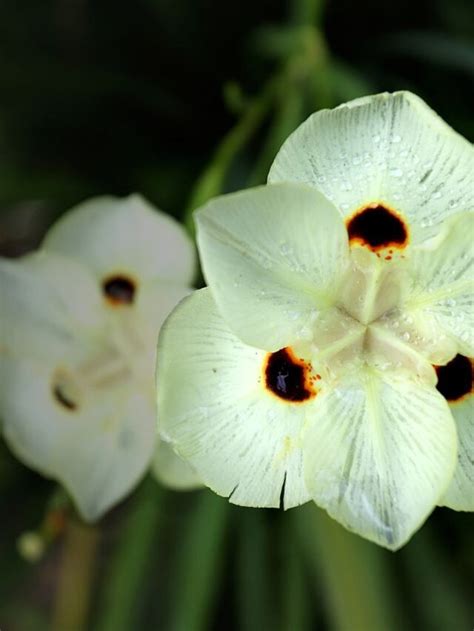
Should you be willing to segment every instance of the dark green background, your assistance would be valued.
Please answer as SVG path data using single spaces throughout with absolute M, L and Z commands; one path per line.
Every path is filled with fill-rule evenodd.
M 133 2 L 102 0 L 2 0 L 0 7 L 0 252 L 12 257 L 34 248 L 52 219 L 78 201 L 96 194 L 140 191 L 159 207 L 178 217 L 208 194 L 260 182 L 280 142 L 309 112 L 367 93 L 408 88 L 419 94 L 453 126 L 467 137 L 474 139 L 474 9 L 469 0 L 402 0 L 395 3 L 334 1 L 324 6 L 308 1 L 137 0 Z M 254 511 L 231 507 L 208 492 L 178 495 L 162 490 L 150 479 L 93 530 L 83 528 L 67 511 L 67 534 L 53 542 L 42 561 L 32 566 L 18 556 L 14 542 L 23 531 L 39 528 L 55 486 L 24 468 L 0 446 L 0 630 L 5 631 L 41 631 L 54 625 L 55 631 L 79 631 L 79 620 L 67 622 L 58 600 L 74 603 L 89 592 L 89 605 L 81 627 L 95 631 L 241 629 L 245 631 L 288 630 L 382 631 L 386 629 L 470 631 L 474 624 L 474 522 L 472 516 L 439 509 L 402 552 L 391 554 L 348 534 L 310 506 L 288 512 Z M 251 133 L 214 160 L 209 182 L 201 180 L 218 144 L 245 117 L 246 105 L 264 101 L 269 79 L 281 77 L 264 114 Z M 281 68 L 299 52 L 303 41 L 317 42 L 319 54 L 288 78 Z M 81 579 L 87 552 L 93 551 L 89 578 Z

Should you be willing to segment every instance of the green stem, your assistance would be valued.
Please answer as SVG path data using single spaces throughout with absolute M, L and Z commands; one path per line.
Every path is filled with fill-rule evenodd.
M 281 87 L 279 101 L 271 126 L 261 153 L 252 171 L 248 184 L 252 186 L 265 183 L 268 172 L 277 152 L 285 140 L 296 128 L 302 121 L 304 117 L 302 92 L 294 82 L 287 82 L 290 84 Z
M 124 524 L 120 539 L 108 570 L 96 625 L 96 631 L 128 631 L 137 627 L 136 622 L 139 612 L 144 580 L 149 569 L 151 552 L 159 533 L 160 517 L 163 513 L 163 506 L 166 494 L 151 477 L 147 477 L 133 500 L 133 504 Z
M 333 520 L 323 511 L 310 504 L 294 512 L 296 525 L 314 572 L 321 582 L 326 604 L 326 609 L 330 628 L 335 631 L 361 631 L 376 630 L 393 631 L 404 628 L 397 616 L 400 610 L 393 601 L 392 577 L 389 572 L 389 565 L 393 557 L 391 553 L 380 548 L 347 531 Z
M 291 7 L 291 21 L 297 25 L 320 25 L 323 12 L 326 4 L 325 0 L 293 0 Z
M 293 10 L 293 23 L 301 26 L 300 46 L 282 65 L 264 87 L 261 93 L 249 101 L 240 120 L 227 134 L 218 146 L 208 166 L 198 180 L 191 196 L 185 215 L 185 222 L 190 232 L 194 233 L 193 211 L 211 198 L 223 192 L 225 188 L 225 179 L 236 156 L 245 146 L 263 123 L 271 108 L 279 101 L 276 115 L 263 156 L 256 166 L 250 182 L 262 182 L 264 178 L 262 174 L 271 161 L 280 145 L 287 136 L 303 119 L 303 106 L 305 95 L 309 95 L 311 112 L 315 109 L 332 105 L 332 93 L 329 74 L 329 56 L 323 35 L 315 26 L 320 20 L 323 4 L 322 0 L 296 0 Z
M 87 623 L 95 566 L 96 551 L 99 539 L 99 533 L 97 528 L 84 524 L 72 517 L 67 527 L 62 554 L 62 558 L 52 622 L 52 631 L 80 631 L 87 629 Z
M 274 78 L 268 82 L 261 94 L 250 101 L 242 117 L 223 139 L 218 146 L 208 166 L 199 179 L 192 193 L 185 216 L 185 221 L 190 231 L 194 233 L 194 226 L 191 213 L 209 199 L 223 192 L 225 177 L 235 157 L 251 138 L 263 121 L 272 104 L 278 78 Z
M 186 530 L 180 547 L 173 584 L 174 588 L 174 597 L 171 608 L 171 620 L 166 631 L 204 631 L 210 627 L 210 621 L 220 579 L 220 573 L 224 557 L 224 549 L 225 535 L 230 509 L 228 502 L 208 491 L 202 491 L 186 526 Z

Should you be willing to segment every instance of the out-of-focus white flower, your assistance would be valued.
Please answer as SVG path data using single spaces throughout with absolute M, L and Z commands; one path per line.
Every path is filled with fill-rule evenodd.
M 371 96 L 312 116 L 285 142 L 271 170 L 269 185 L 215 199 L 197 213 L 198 246 L 208 287 L 185 299 L 168 319 L 160 336 L 158 359 L 158 413 L 162 433 L 214 491 L 241 505 L 293 507 L 312 499 L 346 527 L 392 550 L 404 544 L 437 504 L 473 511 L 474 451 L 471 360 L 473 355 L 474 279 L 473 148 L 412 94 L 399 93 Z
M 20 459 L 43 474 L 58 480 L 67 488 L 85 519 L 94 521 L 129 492 L 150 465 L 156 450 L 153 466 L 159 478 L 181 488 L 196 486 L 198 480 L 188 465 L 179 460 L 167 445 L 157 445 L 154 394 L 155 349 L 159 328 L 173 307 L 189 292 L 195 271 L 194 247 L 177 221 L 152 208 L 141 196 L 134 195 L 124 199 L 106 197 L 90 200 L 71 210 L 50 229 L 39 251 L 18 260 L 0 260 L 1 313 L 0 318 L 0 412 L 5 440 Z

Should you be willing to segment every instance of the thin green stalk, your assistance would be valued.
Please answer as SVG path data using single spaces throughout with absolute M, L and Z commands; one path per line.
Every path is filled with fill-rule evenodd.
M 302 121 L 304 117 L 304 112 L 302 90 L 296 85 L 290 82 L 281 91 L 278 105 L 265 143 L 249 179 L 249 186 L 265 183 L 269 169 L 279 149 L 288 136 L 291 134 Z
M 235 157 L 251 138 L 261 125 L 272 104 L 277 83 L 279 79 L 278 77 L 270 80 L 260 94 L 251 100 L 247 106 L 244 113 L 240 119 L 219 144 L 208 166 L 198 180 L 191 196 L 185 216 L 185 222 L 191 232 L 195 232 L 192 216 L 193 211 L 211 198 L 223 192 L 225 179 Z
M 335 105 L 332 72 L 332 66 L 333 62 L 323 32 L 317 29 L 309 29 L 304 33 L 305 37 L 306 55 L 312 63 L 310 72 L 307 79 L 309 99 L 309 104 L 310 112 L 325 108 L 333 107 Z
M 275 604 L 273 597 L 271 563 L 269 544 L 270 540 L 270 533 L 265 521 L 265 511 L 243 510 L 239 520 L 237 567 L 237 589 L 239 628 L 242 631 L 261 631 L 265 629 L 275 629 L 275 624 L 274 614 Z
M 293 0 L 291 7 L 291 20 L 294 24 L 301 25 L 320 25 L 323 12 L 326 4 L 325 0 Z
M 181 542 L 173 580 L 174 590 L 170 622 L 167 626 L 167 631 L 204 631 L 209 629 L 218 588 L 221 581 L 221 571 L 225 554 L 224 548 L 226 528 L 230 509 L 228 501 L 206 490 L 201 492 L 196 505 L 188 520 L 183 538 Z
M 61 565 L 51 627 L 53 631 L 81 631 L 87 629 L 89 607 L 94 576 L 96 552 L 99 539 L 99 532 L 97 528 L 82 523 L 75 518 L 71 518 L 67 527 L 62 554 Z
M 113 557 L 107 570 L 107 579 L 104 583 L 104 591 L 99 607 L 99 611 L 95 631 L 129 631 L 136 628 L 141 602 L 140 595 L 143 591 L 143 583 L 150 566 L 151 551 L 156 543 L 160 527 L 166 493 L 151 477 L 147 477 L 137 493 L 125 522 Z
M 320 582 L 330 629 L 334 631 L 370 631 L 374 630 L 395 631 L 401 628 L 405 628 L 399 618 L 400 610 L 395 604 L 390 567 L 394 555 L 355 535 L 350 533 L 333 520 L 323 511 L 310 504 L 295 511 L 294 515 L 296 527 L 315 575 Z
M 261 126 L 274 105 L 280 101 L 277 112 L 262 159 L 255 168 L 250 183 L 261 182 L 265 179 L 262 174 L 271 161 L 268 156 L 274 154 L 288 134 L 300 123 L 303 116 L 303 103 L 305 95 L 309 94 L 311 111 L 332 105 L 332 93 L 329 74 L 329 56 L 323 35 L 315 26 L 319 22 L 323 4 L 322 0 L 297 0 L 293 9 L 294 16 L 293 23 L 301 26 L 300 46 L 281 66 L 266 84 L 260 93 L 249 101 L 240 119 L 219 144 L 208 166 L 198 180 L 191 196 L 185 215 L 185 222 L 190 232 L 194 233 L 193 211 L 211 198 L 225 191 L 225 179 L 236 156 L 245 146 Z

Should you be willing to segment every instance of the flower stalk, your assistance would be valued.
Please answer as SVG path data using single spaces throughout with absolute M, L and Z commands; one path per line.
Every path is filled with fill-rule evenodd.
M 64 541 L 61 559 L 61 567 L 58 581 L 52 621 L 52 631 L 63 631 L 67 630 L 84 631 L 88 628 L 88 616 L 93 589 L 96 567 L 95 563 L 100 536 L 99 529 L 82 523 L 77 517 L 71 517 L 68 524 Z

